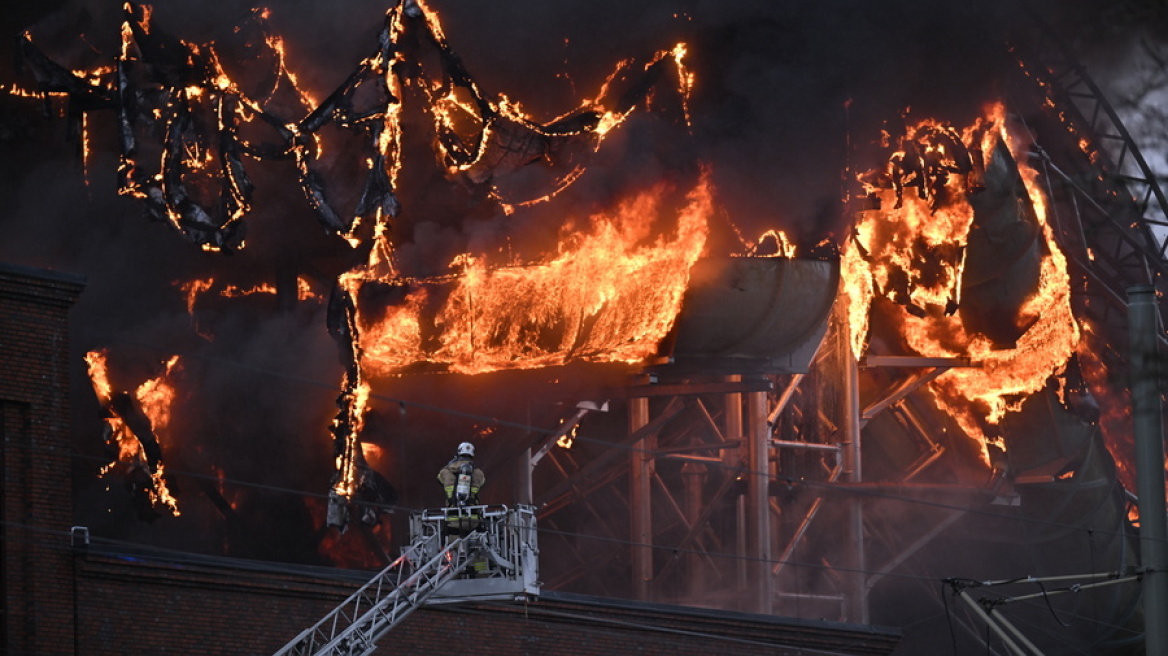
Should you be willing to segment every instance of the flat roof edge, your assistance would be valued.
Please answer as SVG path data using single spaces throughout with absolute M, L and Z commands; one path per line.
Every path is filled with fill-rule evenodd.
M 84 275 L 9 263 L 0 261 L 0 276 L 6 275 L 14 277 L 19 277 L 66 283 L 81 286 L 86 285 L 86 279 Z
M 564 592 L 543 590 L 540 595 L 540 599 L 615 609 L 640 610 L 709 618 L 729 619 L 794 627 L 834 630 L 843 630 L 898 637 L 903 633 L 896 627 L 808 619 L 786 616 L 770 615 L 740 611 L 642 601 L 608 597 L 602 597 Z

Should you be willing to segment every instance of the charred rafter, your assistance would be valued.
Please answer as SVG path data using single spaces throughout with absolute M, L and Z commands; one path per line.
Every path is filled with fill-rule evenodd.
M 977 178 L 983 167 L 980 153 L 967 147 L 958 133 L 951 126 L 926 124 L 919 127 L 899 139 L 899 151 L 890 156 L 888 174 L 897 199 L 896 209 L 902 207 L 904 190 L 908 188 L 916 188 L 919 198 L 929 201 L 930 208 L 935 210 L 944 198 L 945 187 L 951 175 L 967 176 L 971 192 L 980 189 Z
M 531 120 L 506 101 L 489 99 L 444 36 L 436 17 L 419 0 L 403 0 L 389 9 L 374 52 L 316 107 L 301 98 L 298 108 L 277 110 L 276 89 L 294 85 L 272 43 L 261 11 L 250 18 L 274 57 L 270 83 L 257 95 L 248 94 L 225 71 L 215 46 L 187 43 L 151 25 L 148 7 L 130 2 L 124 6 L 122 50 L 110 71 L 92 80 L 54 63 L 26 38 L 20 52 L 42 91 L 65 94 L 78 131 L 85 113 L 109 108 L 116 112 L 120 192 L 141 200 L 149 217 L 166 223 L 205 249 L 231 251 L 242 247 L 254 188 L 247 160 L 291 160 L 306 199 L 328 232 L 353 240 L 357 225 L 375 222 L 380 229 L 400 211 L 395 179 L 401 162 L 402 114 L 409 102 L 433 119 L 433 141 L 448 175 L 481 187 L 502 204 L 537 202 L 572 184 L 605 135 L 632 112 L 648 104 L 663 81 L 675 70 L 683 105 L 689 87 L 681 64 L 682 48 L 658 52 L 643 70 L 620 68 L 621 80 L 576 110 L 547 122 Z M 328 524 L 344 528 L 355 502 L 374 509 L 392 503 L 392 489 L 366 465 L 359 440 L 369 390 L 363 381 L 355 300 L 361 281 L 346 288 L 339 284 L 329 310 L 329 329 L 338 344 L 345 370 L 332 429 L 337 469 L 331 486 Z M 322 148 L 323 138 L 336 129 L 361 141 L 357 156 L 367 167 L 358 199 L 353 208 L 340 208 L 332 191 Z M 549 172 L 536 188 L 507 188 L 507 175 L 535 164 Z M 256 134 L 267 134 L 266 141 L 252 141 Z
M 295 121 L 268 108 L 276 88 L 290 80 L 280 64 L 271 74 L 276 80 L 263 98 L 248 97 L 224 72 L 213 47 L 185 43 L 150 24 L 146 5 L 125 3 L 123 50 L 112 73 L 91 81 L 53 62 L 25 36 L 19 49 L 20 60 L 35 77 L 40 91 L 68 96 L 71 133 L 78 133 L 85 112 L 116 109 L 120 152 L 120 192 L 143 200 L 148 217 L 168 222 L 196 244 L 215 250 L 233 250 L 243 246 L 243 219 L 250 211 L 252 187 L 243 159 L 293 159 L 305 198 L 329 232 L 349 237 L 358 223 L 395 216 L 401 211 L 394 184 L 400 160 L 401 112 L 408 99 L 402 89 L 413 89 L 434 121 L 436 147 L 450 174 L 487 187 L 499 201 L 510 204 L 532 202 L 547 194 L 505 190 L 498 182 L 506 174 L 536 163 L 554 171 L 546 184 L 553 194 L 574 181 L 582 170 L 581 158 L 599 143 L 606 114 L 610 116 L 606 129 L 646 102 L 672 63 L 680 67 L 679 59 L 660 52 L 625 92 L 546 123 L 535 122 L 488 99 L 443 34 L 437 18 L 416 0 L 405 0 L 388 9 L 376 49 L 330 95 Z M 320 163 L 319 134 L 329 125 L 360 135 L 369 167 L 356 205 L 346 212 L 337 207 Z M 477 129 L 459 132 L 440 107 L 458 92 L 468 100 L 455 104 Z M 278 142 L 249 143 L 238 134 L 242 121 L 259 123 L 275 133 Z M 266 42 L 269 36 L 261 13 L 251 17 Z M 421 62 L 426 53 L 436 54 L 437 68 L 429 71 Z

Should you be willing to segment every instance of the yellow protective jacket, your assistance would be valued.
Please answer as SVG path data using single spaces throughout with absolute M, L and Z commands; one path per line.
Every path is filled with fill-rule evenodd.
M 469 462 L 473 465 L 473 460 L 465 457 L 456 457 L 439 470 L 437 477 L 444 490 L 446 500 L 449 502 L 453 501 L 459 471 L 463 464 Z M 485 475 L 480 468 L 474 467 L 471 483 L 471 498 L 473 503 L 477 503 L 479 489 L 485 484 Z

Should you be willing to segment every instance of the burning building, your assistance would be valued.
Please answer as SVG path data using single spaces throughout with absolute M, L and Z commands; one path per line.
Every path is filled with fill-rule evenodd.
M 119 232 L 79 246 L 81 266 L 128 268 L 96 286 L 80 336 L 91 387 L 75 393 L 101 422 L 77 422 L 78 451 L 102 463 L 80 470 L 77 521 L 101 537 L 245 558 L 365 568 L 386 562 L 401 542 L 403 512 L 441 502 L 431 475 L 462 440 L 477 442 L 490 478 L 484 497 L 538 506 L 545 587 L 554 591 L 790 617 L 912 627 L 906 650 L 955 632 L 984 648 L 981 617 L 956 605 L 985 582 L 1112 572 L 1116 586 L 1018 604 L 1003 611 L 1042 644 L 1119 650 L 1141 631 L 1129 490 L 1133 480 L 1123 407 L 1123 288 L 1160 279 L 1163 237 L 1145 221 L 1163 211 L 1160 189 L 1130 140 L 1098 92 L 1041 24 L 1019 14 L 1006 32 L 985 15 L 943 14 L 970 25 L 963 42 L 927 66 L 928 93 L 875 66 L 891 84 L 878 90 L 865 78 L 805 79 L 820 57 L 835 64 L 864 61 L 896 39 L 869 35 L 862 20 L 801 16 L 789 8 L 723 13 L 653 7 L 611 37 L 630 44 L 628 61 L 592 56 L 577 74 L 541 70 L 559 60 L 476 67 L 514 42 L 489 41 L 456 9 L 411 0 L 343 20 L 355 38 L 309 49 L 304 18 L 273 5 L 209 23 L 177 9 L 127 3 L 120 13 L 58 14 L 28 29 L 17 46 L 25 73 L 8 100 L 57 112 L 80 147 L 79 171 L 62 183 L 52 167 L 22 173 L 26 190 L 68 186 L 99 216 L 139 211 L 169 229 L 117 219 Z M 929 33 L 908 2 L 870 20 L 903 36 Z M 815 28 L 858 38 L 830 54 Z M 1025 594 L 995 586 L 989 607 Z M 1039 615 L 1076 618 L 1071 631 Z M 337 61 L 302 65 L 336 49 Z M 579 47 L 561 36 L 563 59 Z

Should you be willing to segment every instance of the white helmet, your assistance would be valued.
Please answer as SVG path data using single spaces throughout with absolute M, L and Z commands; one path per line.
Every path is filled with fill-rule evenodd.
M 475 452 L 474 445 L 469 442 L 463 442 L 458 445 L 456 452 L 457 456 L 463 456 L 471 458 L 474 458 Z

